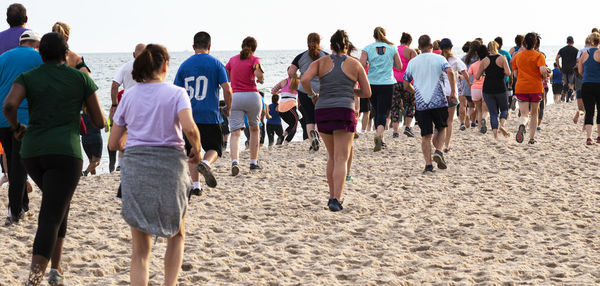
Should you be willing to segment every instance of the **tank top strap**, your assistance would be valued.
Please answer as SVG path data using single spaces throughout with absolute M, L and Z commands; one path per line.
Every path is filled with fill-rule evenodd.
M 594 54 L 598 48 L 590 48 L 588 51 L 589 56 L 588 57 L 587 61 L 595 62 L 594 58 Z

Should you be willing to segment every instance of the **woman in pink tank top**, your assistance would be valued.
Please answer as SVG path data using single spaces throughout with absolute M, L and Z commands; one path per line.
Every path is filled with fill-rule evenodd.
M 405 125 L 404 134 L 410 137 L 414 137 L 411 127 L 412 119 L 414 117 L 415 109 L 415 96 L 404 90 L 403 83 L 403 78 L 408 64 L 411 59 L 417 56 L 417 53 L 409 47 L 412 41 L 412 38 L 410 34 L 403 32 L 400 42 L 401 46 L 398 46 L 398 53 L 400 57 L 402 65 L 402 69 L 398 70 L 394 68 L 394 76 L 397 82 L 394 86 L 394 91 L 391 110 L 391 119 L 393 127 L 393 138 L 399 138 L 399 126 L 404 114 L 404 121 Z

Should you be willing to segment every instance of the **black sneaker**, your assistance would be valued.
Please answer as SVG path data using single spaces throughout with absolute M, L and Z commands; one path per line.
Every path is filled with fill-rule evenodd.
M 411 128 L 409 127 L 405 127 L 405 129 L 404 134 L 409 137 L 415 137 L 415 135 Z
M 280 138 L 279 136 L 276 142 L 276 145 L 282 145 L 282 144 L 284 140 L 284 136 L 280 136 Z
M 115 171 L 119 172 L 121 170 L 121 166 L 117 166 L 115 170 Z
M 471 128 L 475 128 L 477 125 L 475 122 L 471 122 Z
M 343 210 L 342 204 L 335 198 L 330 198 L 332 199 L 329 199 L 328 207 L 330 211 L 335 212 L 337 212 Z
M 263 169 L 260 165 L 257 164 L 259 163 L 253 164 L 251 162 L 250 166 L 250 170 L 253 171 L 259 171 Z
M 465 131 L 466 129 L 466 127 L 464 123 L 461 123 L 460 126 L 459 130 L 461 131 Z
M 245 145 L 246 149 L 249 149 L 249 141 L 245 141 Z
M 228 141 L 223 141 L 222 148 L 224 151 L 227 147 L 228 143 Z
M 447 167 L 442 151 L 436 150 L 433 155 L 433 162 L 434 160 L 437 164 L 437 167 L 440 169 L 446 169 Z
M 385 142 L 383 141 L 382 140 L 381 145 L 382 149 L 386 149 L 387 146 Z
M 312 150 L 314 151 L 318 151 L 319 149 L 319 136 L 317 131 L 315 130 L 311 130 L 310 134 L 312 135 L 313 139 L 311 143 Z
M 14 216 L 11 215 L 6 218 L 4 226 L 10 226 L 14 225 L 19 224 L 19 218 L 14 217 Z
M 200 162 L 197 166 L 197 170 L 203 175 L 206 183 L 208 187 L 215 188 L 217 185 L 217 181 L 213 174 L 212 174 L 210 166 L 203 162 Z
M 190 191 L 190 196 L 189 194 L 190 198 L 192 195 L 198 196 L 201 196 L 203 191 L 203 190 L 199 188 L 195 188 Z
M 423 173 L 424 174 L 429 173 L 433 173 L 434 171 L 433 165 L 426 165 L 424 170 Z
M 482 119 L 481 122 L 480 133 L 485 134 L 487 132 L 486 119 Z
M 238 162 L 232 162 L 231 173 L 232 176 L 237 176 L 239 173 L 239 169 Z
M 399 138 L 400 134 L 399 136 L 399 133 L 394 132 L 392 138 Z

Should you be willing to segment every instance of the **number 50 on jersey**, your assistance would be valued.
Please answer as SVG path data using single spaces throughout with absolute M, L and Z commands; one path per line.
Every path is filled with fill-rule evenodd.
M 200 76 L 196 78 L 191 76 L 185 78 L 184 81 L 185 88 L 188 93 L 190 100 L 194 98 L 199 101 L 205 100 L 207 94 L 208 80 L 207 76 Z

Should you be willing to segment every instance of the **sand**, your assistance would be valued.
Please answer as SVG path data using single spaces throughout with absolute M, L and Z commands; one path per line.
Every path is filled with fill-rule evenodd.
M 537 146 L 531 147 L 516 143 L 513 137 L 517 127 L 513 111 L 507 126 L 513 136 L 496 143 L 490 134 L 482 135 L 474 130 L 458 131 L 456 121 L 452 151 L 446 156 L 450 168 L 427 175 L 420 174 L 424 165 L 420 151 L 420 137 L 391 139 L 391 133 L 386 133 L 388 148 L 378 153 L 372 153 L 372 132 L 357 139 L 352 175 L 355 179 L 345 187 L 345 209 L 338 213 L 328 212 L 326 205 L 328 194 L 324 171 L 326 152 L 308 153 L 308 142 L 261 149 L 262 172 L 251 174 L 247 167 L 247 152 L 242 152 L 242 167 L 239 177 L 230 177 L 228 154 L 213 167 L 220 185 L 192 199 L 187 217 L 185 257 L 179 285 L 222 284 L 264 285 L 291 284 L 314 285 L 350 284 L 369 285 L 392 284 L 561 284 L 590 285 L 600 283 L 600 144 L 588 148 L 580 126 L 571 122 L 575 104 L 549 105 Z M 120 202 L 114 199 L 119 180 L 118 173 L 83 178 L 72 202 L 63 266 L 70 285 L 127 285 L 129 280 L 130 231 L 120 216 Z M 30 216 L 18 226 L 0 228 L 1 285 L 19 285 L 27 275 L 41 194 L 35 189 L 32 196 Z M 153 250 L 150 269 L 151 285 L 161 285 L 163 280 L 162 260 L 167 240 L 158 239 Z M 7 210 L 6 184 L 0 195 L 3 210 Z

